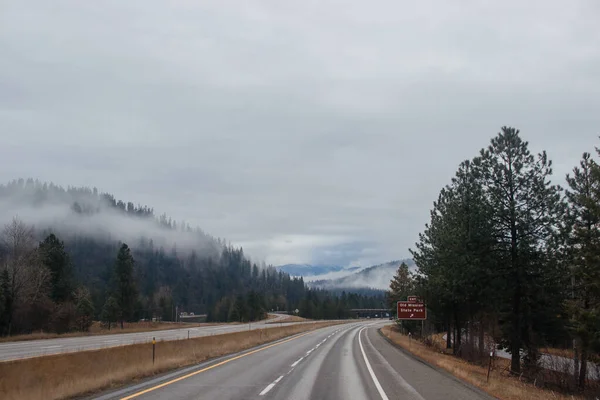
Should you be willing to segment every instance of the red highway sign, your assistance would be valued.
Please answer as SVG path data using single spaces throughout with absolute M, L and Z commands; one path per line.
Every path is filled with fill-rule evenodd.
M 422 303 L 414 303 L 399 301 L 397 304 L 397 318 L 401 320 L 427 320 L 427 315 L 426 306 Z

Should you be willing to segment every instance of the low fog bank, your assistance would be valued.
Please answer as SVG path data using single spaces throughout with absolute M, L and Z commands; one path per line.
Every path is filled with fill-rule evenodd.
M 310 282 L 328 280 L 334 280 L 350 276 L 367 268 L 368 267 L 355 267 L 343 269 L 339 271 L 330 272 L 323 274 L 319 275 L 315 275 L 303 276 L 304 282 Z
M 402 262 L 404 262 L 409 266 L 409 270 L 414 273 L 417 268 L 413 260 L 409 259 L 394 261 L 362 269 L 359 271 L 345 276 L 332 279 L 320 279 L 317 277 L 308 284 L 312 287 L 326 289 L 340 289 L 344 288 L 351 289 L 362 289 L 366 288 L 382 290 L 389 290 L 390 282 L 393 278 Z
M 161 247 L 168 251 L 176 249 L 178 254 L 195 252 L 200 257 L 219 257 L 223 244 L 218 240 L 206 234 L 199 229 L 193 229 L 185 223 L 177 223 L 163 215 L 159 218 L 155 217 L 152 209 L 145 206 L 135 206 L 130 202 L 116 201 L 112 195 L 98 192 L 97 189 L 81 188 L 72 188 L 64 189 L 58 186 L 29 180 L 19 180 L 6 185 L 0 185 L 0 226 L 4 226 L 16 217 L 29 225 L 33 225 L 38 236 L 48 231 L 54 232 L 64 240 L 74 236 L 83 236 L 106 241 L 121 241 L 133 248 L 151 243 L 157 250 Z

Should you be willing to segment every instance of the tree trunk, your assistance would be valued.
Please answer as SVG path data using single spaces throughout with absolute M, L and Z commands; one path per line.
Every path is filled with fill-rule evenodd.
M 452 347 L 452 326 L 450 320 L 450 318 L 448 318 L 447 326 L 446 341 L 446 347 L 447 349 L 451 349 Z
M 580 390 L 584 390 L 587 376 L 587 350 L 584 345 L 583 347 L 582 345 L 581 352 L 580 368 L 579 375 L 579 379 L 578 386 Z
M 579 387 L 579 371 L 580 367 L 579 358 L 580 347 L 578 341 L 578 339 L 574 339 L 573 342 L 574 365 L 573 374 L 574 383 L 575 387 Z
M 479 348 L 479 357 L 480 361 L 485 359 L 485 338 L 484 323 L 484 319 L 483 314 L 480 315 L 479 328 L 479 332 L 478 330 L 479 336 L 479 344 L 478 342 Z
M 521 360 L 520 356 L 521 342 L 521 299 L 521 275 L 520 266 L 517 259 L 516 227 L 513 225 L 511 234 L 512 238 L 511 259 L 515 271 L 515 275 L 512 317 L 512 339 L 510 344 L 511 358 L 511 372 L 517 374 L 521 372 Z
M 517 289 L 513 299 L 513 309 L 512 328 L 513 330 L 512 335 L 512 339 L 510 344 L 511 358 L 511 372 L 516 374 L 520 373 L 521 369 L 520 359 L 521 337 L 521 326 L 519 313 L 520 305 L 520 294 Z
M 124 321 L 122 318 L 120 322 L 121 328 L 122 329 L 124 329 Z
M 514 274 L 514 288 L 512 318 L 512 339 L 510 344 L 511 356 L 511 373 L 520 373 L 521 369 L 520 360 L 521 336 L 521 281 L 521 266 L 519 262 L 517 242 L 517 225 L 515 193 L 512 158 L 509 153 L 509 186 L 510 228 L 511 244 L 510 248 L 511 254 L 511 268 Z
M 459 355 L 462 338 L 462 334 L 460 322 L 458 314 L 458 312 L 455 306 L 454 317 L 455 334 L 454 341 L 454 345 L 453 354 L 458 355 Z
M 469 361 L 473 361 L 475 358 L 475 354 L 474 335 L 475 331 L 474 330 L 475 323 L 474 325 L 474 317 L 472 311 L 471 312 L 472 309 L 469 305 L 469 316 L 467 336 L 468 346 L 468 353 Z

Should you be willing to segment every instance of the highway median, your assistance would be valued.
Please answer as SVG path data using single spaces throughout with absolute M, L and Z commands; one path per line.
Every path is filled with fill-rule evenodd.
M 324 321 L 318 322 L 232 333 L 181 340 L 156 342 L 153 361 L 153 343 L 137 344 L 104 349 L 63 354 L 4 362 L 0 362 L 0 396 L 3 400 L 30 399 L 64 399 L 89 394 L 124 385 L 130 382 L 178 368 L 195 364 L 214 358 L 235 353 L 297 334 L 333 325 L 346 323 L 351 321 Z

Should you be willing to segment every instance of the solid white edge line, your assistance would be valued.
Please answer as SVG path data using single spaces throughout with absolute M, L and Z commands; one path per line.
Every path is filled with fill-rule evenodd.
M 368 370 L 373 381 L 382 399 L 383 400 L 389 400 L 378 380 L 367 358 L 361 339 L 361 334 L 367 327 L 363 327 L 358 334 L 358 339 L 360 348 L 365 362 Z

